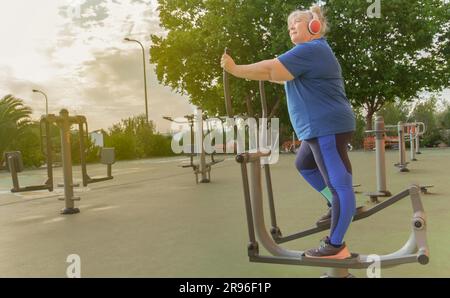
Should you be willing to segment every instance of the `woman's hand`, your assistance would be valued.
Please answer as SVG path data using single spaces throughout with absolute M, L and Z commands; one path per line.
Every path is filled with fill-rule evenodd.
M 235 69 L 236 65 L 234 61 L 229 55 L 225 53 L 222 57 L 221 60 L 221 67 L 226 71 L 232 74 L 234 69 Z
M 261 81 L 289 81 L 295 79 L 286 68 L 282 64 L 277 58 L 273 59 L 261 61 L 257 63 L 246 65 L 236 65 L 232 58 L 226 53 L 221 57 L 221 67 L 226 71 L 236 77 L 250 80 Z

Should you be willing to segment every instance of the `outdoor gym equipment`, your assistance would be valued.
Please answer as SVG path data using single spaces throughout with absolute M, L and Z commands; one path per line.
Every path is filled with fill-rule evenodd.
M 378 203 L 378 197 L 389 197 L 392 195 L 390 191 L 387 190 L 386 176 L 385 155 L 385 139 L 386 133 L 384 119 L 382 116 L 377 116 L 375 120 L 375 130 L 370 131 L 366 131 L 366 133 L 374 133 L 376 141 L 375 140 L 376 156 L 376 170 L 377 184 L 377 188 L 376 192 L 371 192 L 365 194 L 370 197 L 370 201 L 374 203 Z
M 210 154 L 211 161 L 206 163 L 206 153 L 204 147 L 204 120 L 208 120 L 204 116 L 202 110 L 198 108 L 197 114 L 193 115 L 187 115 L 184 117 L 187 121 L 177 121 L 170 117 L 162 117 L 164 119 L 177 124 L 188 124 L 190 127 L 190 142 L 188 150 L 187 149 L 190 160 L 189 164 L 181 165 L 181 167 L 186 168 L 192 168 L 194 173 L 197 184 L 202 183 L 210 183 L 211 179 L 211 172 L 212 166 L 221 162 L 225 160 L 216 160 L 214 156 L 215 153 Z M 198 158 L 198 162 L 193 161 L 195 156 L 199 157 Z M 200 142 L 197 147 L 196 144 L 195 139 L 199 140 Z M 201 178 L 199 181 L 199 174 Z
M 250 262 L 323 267 L 329 268 L 325 277 L 352 277 L 348 269 L 363 269 L 373 265 L 375 261 L 379 262 L 380 267 L 390 267 L 408 263 L 419 263 L 424 265 L 429 262 L 429 254 L 426 233 L 426 218 L 420 196 L 420 189 L 417 185 L 413 185 L 398 194 L 371 208 L 363 207 L 358 209 L 353 220 L 357 221 L 370 216 L 409 196 L 411 200 L 413 210 L 411 235 L 403 247 L 394 253 L 379 256 L 378 260 L 373 259 L 371 255 L 365 255 L 353 253 L 351 258 L 342 260 L 307 258 L 303 251 L 295 251 L 284 248 L 280 244 L 330 229 L 330 220 L 310 229 L 289 236 L 283 237 L 280 229 L 277 224 L 273 196 L 269 166 L 268 164 L 261 165 L 261 158 L 267 157 L 271 154 L 259 152 L 247 152 L 236 156 L 236 160 L 240 164 L 241 168 L 249 238 L 248 253 Z M 262 180 L 261 166 L 266 172 L 266 184 L 269 203 L 271 222 L 271 232 L 267 231 L 264 218 Z M 226 108 L 228 117 L 234 118 L 230 93 L 228 75 L 224 70 L 224 88 Z M 263 114 L 267 116 L 266 100 L 260 91 Z M 260 255 L 259 243 L 269 252 L 271 256 Z M 264 83 L 260 82 L 260 89 L 264 87 Z M 248 171 L 248 164 L 250 168 L 250 175 Z
M 87 173 L 85 153 L 86 155 L 86 149 L 84 139 L 87 138 L 87 122 L 85 116 L 70 116 L 67 110 L 63 109 L 58 116 L 51 114 L 41 117 L 40 125 L 41 143 L 41 149 L 46 159 L 48 179 L 43 185 L 20 187 L 19 182 L 18 173 L 23 171 L 23 164 L 22 157 L 20 152 L 6 152 L 5 158 L 13 180 L 13 187 L 10 192 L 25 192 L 39 190 L 47 190 L 51 192 L 54 190 L 53 177 L 53 161 L 52 144 L 50 132 L 50 125 L 55 124 L 59 127 L 61 137 L 62 159 L 64 186 L 64 196 L 61 200 L 65 200 L 65 208 L 60 212 L 63 214 L 75 214 L 81 211 L 74 206 L 76 201 L 81 199 L 74 196 L 74 188 L 72 172 L 71 139 L 71 133 L 70 129 L 72 125 L 79 124 L 80 150 L 80 159 L 82 171 L 83 185 L 86 186 L 91 183 L 113 179 L 111 166 L 114 162 L 114 148 L 102 148 L 101 155 L 101 160 L 103 164 L 107 164 L 107 177 L 91 179 Z M 45 139 L 45 151 L 43 144 Z M 45 127 L 45 135 L 43 132 Z
M 426 131 L 426 127 L 423 122 L 419 122 L 407 123 L 400 122 L 396 125 L 385 125 L 384 128 L 386 133 L 390 131 L 395 131 L 398 135 L 395 137 L 385 135 L 385 145 L 389 146 L 393 146 L 395 144 L 396 148 L 398 148 L 399 156 L 399 162 L 394 165 L 399 168 L 401 172 L 409 172 L 407 166 L 410 162 L 406 162 L 406 155 L 405 142 L 409 140 L 410 144 L 410 161 L 417 161 L 416 155 L 421 154 L 420 149 L 420 137 L 423 136 Z M 364 143 L 364 149 L 372 149 L 375 142 L 375 138 L 371 137 L 366 137 Z M 376 134 L 376 130 L 369 130 L 365 133 L 372 134 Z
M 398 131 L 399 143 L 399 163 L 394 165 L 399 168 L 401 172 L 409 172 L 409 169 L 407 168 L 408 162 L 406 162 L 406 151 L 405 147 L 406 135 L 409 135 L 410 147 L 410 161 L 417 161 L 416 156 L 417 151 L 420 155 L 420 136 L 423 136 L 426 131 L 426 127 L 424 123 L 420 122 L 408 123 L 399 122 L 397 127 Z
M 13 185 L 11 192 L 16 193 L 33 191 L 42 190 L 47 190 L 51 193 L 54 189 L 53 178 L 53 162 L 52 147 L 50 135 L 50 127 L 51 123 L 49 122 L 47 117 L 42 117 L 40 123 L 40 145 L 42 154 L 46 157 L 47 178 L 46 182 L 40 185 L 28 186 L 24 187 L 20 187 L 18 174 L 24 170 L 22 156 L 21 152 L 17 151 L 11 152 L 5 152 L 4 156 L 4 160 L 6 161 L 7 168 L 10 172 L 12 177 Z M 46 143 L 45 150 L 43 145 L 44 141 L 44 137 L 46 140 L 45 145 Z M 43 132 L 45 126 L 45 135 Z
M 295 132 L 293 132 L 292 135 L 292 140 L 290 141 L 285 142 L 284 145 L 283 151 L 286 152 L 290 153 L 297 154 L 297 150 L 298 151 L 301 144 L 301 141 L 296 138 Z
M 61 140 L 62 154 L 63 175 L 64 179 L 64 197 L 59 200 L 65 200 L 65 208 L 60 212 L 63 214 L 75 214 L 80 212 L 79 208 L 75 208 L 75 201 L 79 201 L 81 199 L 74 196 L 73 185 L 72 167 L 71 146 L 71 134 L 70 129 L 71 125 L 79 122 L 79 117 L 73 117 L 69 116 L 69 112 L 63 108 L 58 116 L 53 115 L 53 114 L 43 117 L 47 123 L 56 123 L 60 129 Z
M 85 140 L 88 144 L 88 126 L 86 118 L 83 116 L 75 116 L 77 120 L 74 124 L 78 124 L 79 130 L 80 152 L 80 161 L 82 173 L 82 179 L 84 188 L 90 184 L 111 180 L 115 177 L 112 176 L 112 166 L 115 162 L 115 148 L 101 148 L 100 156 L 102 164 L 107 165 L 107 176 L 104 177 L 92 178 L 87 174 L 86 151 Z
M 11 174 L 13 185 L 11 192 L 15 193 L 31 191 L 44 190 L 53 191 L 53 182 L 52 171 L 53 170 L 49 169 L 48 174 L 48 178 L 44 184 L 40 185 L 28 186 L 24 187 L 20 187 L 18 173 L 22 172 L 24 169 L 22 155 L 20 151 L 16 151 L 12 152 L 5 152 L 4 157 L 5 162 L 6 160 L 7 169 Z
M 383 116 L 376 116 L 375 123 L 375 129 L 373 130 L 366 131 L 366 133 L 371 133 L 375 134 L 376 168 L 377 186 L 377 190 L 373 192 L 364 193 L 370 197 L 370 202 L 375 203 L 379 203 L 378 197 L 391 197 L 391 192 L 387 188 L 386 169 L 385 148 L 386 132 L 387 132 Z M 397 125 L 399 136 L 399 147 L 404 149 L 404 134 L 403 136 L 404 127 L 403 123 L 400 122 L 398 126 Z M 420 190 L 424 193 L 428 193 L 428 188 L 434 187 L 431 185 L 427 185 L 423 186 L 420 186 Z M 416 133 L 418 130 L 414 129 L 413 135 L 409 136 L 412 141 L 420 134 Z M 410 127 L 418 129 L 423 123 L 413 123 Z M 402 149 L 399 149 L 401 160 L 405 157 L 404 150 L 402 154 Z M 416 148 L 412 145 L 411 147 L 415 153 Z M 393 126 L 389 126 L 390 128 L 395 127 Z M 424 128 L 422 131 L 425 132 Z

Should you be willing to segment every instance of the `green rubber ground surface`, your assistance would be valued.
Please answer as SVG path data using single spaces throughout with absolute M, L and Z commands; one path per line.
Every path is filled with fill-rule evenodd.
M 114 180 L 93 185 L 77 191 L 82 201 L 75 203 L 81 210 L 81 214 L 69 216 L 58 215 L 64 203 L 57 200 L 63 189 L 50 193 L 43 191 L 18 194 L 10 194 L 11 180 L 8 173 L 0 172 L 0 277 L 66 277 L 66 257 L 71 254 L 78 254 L 81 259 L 81 276 L 86 277 L 318 277 L 325 271 L 320 268 L 250 263 L 247 257 L 247 229 L 239 165 L 231 158 L 213 168 L 211 184 L 196 185 L 192 171 L 178 167 L 181 159 L 177 158 L 116 163 L 113 167 Z M 431 259 L 429 265 L 410 264 L 382 270 L 382 277 L 450 277 L 450 149 L 424 150 L 418 161 L 410 164 L 411 173 L 399 173 L 393 165 L 398 157 L 396 152 L 387 152 L 388 189 L 393 193 L 400 192 L 412 183 L 435 185 L 430 194 L 421 196 L 428 218 L 428 238 Z M 285 235 L 311 227 L 318 217 L 326 211 L 323 199 L 308 186 L 297 173 L 294 166 L 294 155 L 283 155 L 278 163 L 271 168 L 279 225 Z M 351 251 L 366 254 L 387 254 L 401 247 L 409 236 L 412 211 L 410 200 L 406 199 L 372 217 L 352 224 L 345 240 Z M 350 152 L 354 170 L 354 183 L 363 185 L 357 189 L 362 192 L 375 190 L 375 152 Z M 316 246 L 325 232 L 313 236 L 286 244 L 289 249 L 303 250 Z M 20 173 L 22 185 L 37 184 L 44 181 L 45 169 Z M 100 164 L 89 167 L 90 176 L 102 176 L 107 171 Z M 358 205 L 364 204 L 368 200 L 361 194 L 357 194 Z M 55 170 L 56 182 L 61 182 L 61 167 Z M 358 278 L 366 275 L 364 270 L 352 270 Z M 80 171 L 75 167 L 74 178 L 79 181 Z

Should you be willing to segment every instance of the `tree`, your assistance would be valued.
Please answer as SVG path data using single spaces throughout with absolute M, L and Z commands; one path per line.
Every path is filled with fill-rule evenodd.
M 26 131 L 27 126 L 30 122 L 30 116 L 32 112 L 31 108 L 25 106 L 23 100 L 15 97 L 12 95 L 5 95 L 0 101 L 0 162 L 3 158 L 3 153 L 7 150 L 12 148 L 14 143 L 22 137 Z
M 448 103 L 445 108 L 438 116 L 438 125 L 441 130 L 441 135 L 444 142 L 449 146 L 450 146 L 450 106 Z
M 15 139 L 13 147 L 11 149 L 19 151 L 22 153 L 23 163 L 25 167 L 34 167 L 39 168 L 45 161 L 44 155 L 41 151 L 40 125 L 40 123 L 35 121 L 31 121 L 28 125 L 25 126 L 19 138 Z
M 367 136 L 365 127 L 365 123 L 364 118 L 360 110 L 356 110 L 355 112 L 356 120 L 356 129 L 351 141 L 351 145 L 352 145 L 354 149 L 359 149 L 363 148 L 364 140 Z
M 427 100 L 416 105 L 410 117 L 413 121 L 417 122 L 421 122 L 425 123 L 426 128 L 426 132 L 423 137 L 423 145 L 429 147 L 434 147 L 438 145 L 442 140 L 438 126 L 437 120 L 435 116 L 436 114 L 436 108 L 437 100 L 434 95 Z
M 404 102 L 398 101 L 396 102 L 390 102 L 384 105 L 382 109 L 380 109 L 377 113 L 377 115 L 383 116 L 385 124 L 388 125 L 397 125 L 400 121 L 404 122 L 408 121 L 409 108 L 408 107 Z
M 370 129 L 373 114 L 389 102 L 413 100 L 422 90 L 438 90 L 449 85 L 448 41 L 450 4 L 439 0 L 391 0 L 382 2 L 382 19 L 371 19 L 367 16 L 368 2 L 359 0 L 330 0 L 325 3 L 331 30 L 328 36 L 328 40 L 342 66 L 348 96 L 355 108 L 363 107 L 367 110 L 366 123 Z M 237 63 L 246 64 L 276 57 L 291 48 L 286 21 L 287 17 L 299 4 L 306 8 L 316 1 L 267 0 L 256 1 L 224 0 L 158 0 L 161 26 L 168 31 L 166 36 L 151 36 L 153 43 L 150 53 L 152 63 L 156 64 L 156 72 L 159 81 L 180 93 L 189 95 L 193 104 L 200 106 L 211 115 L 224 112 L 222 77 L 219 61 L 225 47 L 229 48 Z M 257 82 L 231 79 L 232 95 L 235 100 L 235 111 L 245 114 L 247 103 L 260 115 Z M 267 94 L 271 107 L 279 98 L 284 99 L 284 93 L 281 86 L 267 84 Z M 288 119 L 283 99 L 279 115 L 282 124 Z
M 151 121 L 147 124 L 145 115 L 141 115 L 141 116 L 124 119 L 119 123 L 115 124 L 109 129 L 109 133 L 105 141 L 107 147 L 114 147 L 116 152 L 116 158 L 119 160 L 129 160 L 137 158 L 142 158 L 145 156 L 144 149 L 141 145 L 142 143 L 136 135 L 142 135 L 141 133 L 144 127 L 148 125 L 154 127 Z
M 374 18 L 370 19 L 366 13 L 368 5 L 366 1 L 352 0 L 331 0 L 327 2 L 328 17 L 331 21 L 331 30 L 329 34 L 329 41 L 341 63 L 346 84 L 347 95 L 355 107 L 364 107 L 367 113 L 366 124 L 370 130 L 372 123 L 372 116 L 386 104 L 394 101 L 407 102 L 417 97 L 420 92 L 426 90 L 430 91 L 439 90 L 449 85 L 448 40 L 442 37 L 449 35 L 450 13 L 449 4 L 439 0 L 420 0 L 416 1 L 400 0 L 382 1 L 382 14 L 381 19 Z
M 89 135 L 84 137 L 85 155 L 85 159 L 86 163 L 98 162 L 100 158 L 100 147 L 96 146 L 94 142 Z M 78 130 L 71 132 L 71 148 L 72 164 L 80 164 L 81 160 L 80 145 L 80 135 Z
M 116 156 L 117 160 L 127 160 L 158 156 L 169 156 L 173 155 L 171 148 L 171 139 L 155 133 L 155 127 L 152 121 L 147 122 L 145 115 L 138 116 L 125 119 L 111 127 L 105 139 L 105 145 L 108 147 L 114 147 L 116 151 Z
M 227 46 L 238 63 L 245 64 L 275 57 L 289 48 L 289 37 L 287 33 L 286 17 L 293 8 L 300 3 L 306 4 L 311 1 L 248 1 L 232 0 L 228 1 L 216 0 L 203 1 L 197 0 L 186 1 L 172 0 L 158 0 L 159 6 L 161 26 L 169 31 L 166 37 L 152 35 L 151 62 L 156 64 L 156 73 L 160 82 L 183 94 L 189 95 L 192 103 L 199 106 L 210 115 L 225 114 L 225 108 L 223 96 L 222 73 L 220 66 L 220 58 Z M 231 78 L 232 94 L 234 101 L 234 108 L 237 113 L 260 115 L 259 91 L 257 82 L 243 80 Z M 266 84 L 266 90 L 269 107 L 271 110 L 277 101 L 284 98 L 283 87 L 275 84 Z M 284 100 L 277 111 L 286 111 Z M 283 115 L 277 114 L 287 120 L 287 113 Z
M 444 111 L 441 112 L 439 116 L 439 126 L 444 129 L 450 130 L 450 105 L 447 105 Z

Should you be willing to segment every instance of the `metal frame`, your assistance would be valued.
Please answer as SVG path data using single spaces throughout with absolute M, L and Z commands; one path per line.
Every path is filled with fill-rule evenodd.
M 204 149 L 203 142 L 204 139 L 203 124 L 204 117 L 201 109 L 198 109 L 197 115 L 187 115 L 183 117 L 186 118 L 187 122 L 182 122 L 176 121 L 170 117 L 163 117 L 163 119 L 179 124 L 184 124 L 188 123 L 190 127 L 191 143 L 191 153 L 189 153 L 190 163 L 186 165 L 181 165 L 181 167 L 186 168 L 192 168 L 195 176 L 196 184 L 203 183 L 211 183 L 211 174 L 212 166 L 219 163 L 224 161 L 224 159 L 220 160 L 216 160 L 214 157 L 214 153 L 210 155 L 211 161 L 206 163 L 206 153 Z M 199 147 L 200 153 L 196 154 L 194 149 L 195 143 L 195 133 L 198 133 L 197 139 L 201 139 L 202 143 Z M 194 157 L 198 155 L 198 163 L 194 163 Z M 199 174 L 202 177 L 199 181 Z M 196 129 L 193 127 L 196 126 Z
M 290 236 L 274 240 L 267 230 L 264 219 L 262 186 L 261 181 L 261 167 L 260 158 L 269 155 L 260 153 L 245 153 L 237 156 L 237 160 L 241 165 L 249 236 L 248 255 L 251 262 L 269 263 L 335 268 L 354 269 L 365 269 L 374 263 L 368 260 L 368 255 L 352 254 L 352 258 L 343 260 L 317 259 L 306 257 L 303 251 L 296 251 L 285 249 L 277 244 L 290 241 L 329 229 L 329 224 L 318 227 Z M 408 189 L 403 191 L 390 199 L 374 207 L 364 211 L 360 211 L 355 217 L 355 221 L 368 217 L 409 196 L 411 200 L 413 210 L 411 235 L 403 247 L 394 253 L 380 256 L 381 267 L 389 267 L 409 263 L 419 263 L 425 266 L 429 261 L 429 251 L 427 246 L 426 229 L 426 217 L 420 197 L 420 186 L 413 185 Z M 264 256 L 259 254 L 259 242 L 269 252 L 273 256 Z M 250 164 L 250 180 L 248 173 L 247 164 Z
M 422 123 L 411 123 L 406 125 L 401 122 L 396 126 L 385 126 L 384 119 L 382 116 L 377 116 L 375 120 L 375 129 L 366 131 L 366 133 L 373 133 L 376 137 L 376 145 L 375 149 L 376 153 L 376 167 L 377 187 L 377 191 L 365 193 L 365 195 L 369 196 L 372 203 L 379 203 L 378 197 L 388 197 L 392 195 L 387 189 L 386 176 L 385 141 L 386 129 L 396 127 L 399 134 L 399 150 L 400 160 L 403 160 L 404 165 L 401 167 L 401 171 L 410 171 L 405 167 L 408 163 L 405 161 L 404 140 L 404 128 L 409 127 L 414 128 L 415 132 L 411 129 L 410 133 L 411 147 L 411 158 L 415 152 L 414 140 L 425 132 L 425 125 Z M 423 193 L 428 193 L 428 188 L 434 187 L 432 185 L 424 185 L 419 187 Z M 424 128 L 421 132 L 419 127 L 423 125 Z M 399 164 L 395 165 L 399 167 Z
M 269 165 L 265 164 L 264 167 L 272 227 L 270 233 L 266 229 L 263 206 L 262 173 L 261 158 L 267 157 L 271 154 L 258 152 L 254 153 L 247 152 L 236 156 L 236 161 L 240 164 L 242 177 L 249 239 L 248 254 L 250 262 L 293 265 L 321 267 L 329 268 L 327 277 L 350 277 L 348 269 L 364 269 L 372 265 L 374 261 L 368 258 L 368 255 L 353 254 L 350 259 L 340 260 L 307 258 L 302 251 L 288 250 L 278 244 L 312 235 L 330 228 L 330 221 L 319 226 L 288 236 L 284 238 L 277 224 Z M 394 253 L 380 256 L 380 267 L 389 267 L 409 263 L 419 263 L 424 265 L 429 262 L 429 251 L 427 246 L 426 229 L 426 218 L 420 196 L 420 186 L 412 185 L 407 189 L 380 204 L 368 209 L 363 208 L 358 210 L 354 220 L 360 220 L 376 213 L 408 196 L 411 200 L 413 211 L 411 235 L 403 247 Z M 229 118 L 234 118 L 231 96 L 229 89 L 229 82 L 228 73 L 224 70 L 223 79 L 226 109 Z M 263 116 L 267 115 L 267 108 L 264 89 L 264 83 L 260 82 L 261 103 L 263 112 Z M 260 243 L 272 256 L 261 255 L 259 251 Z M 251 164 L 248 171 L 247 164 Z
M 50 133 L 50 124 L 44 116 L 40 122 L 40 145 L 42 154 L 46 157 L 47 179 L 43 184 L 23 187 L 20 187 L 18 173 L 22 171 L 23 169 L 21 154 L 20 152 L 5 152 L 5 159 L 8 169 L 11 174 L 13 184 L 13 188 L 11 190 L 12 193 L 16 193 L 33 191 L 42 190 L 47 190 L 51 193 L 54 189 L 53 176 L 53 162 L 52 147 Z M 46 146 L 44 151 L 43 141 L 45 137 L 46 141 Z M 45 126 L 45 136 L 43 133 L 43 126 Z
M 92 178 L 87 174 L 86 161 L 86 149 L 84 139 L 88 137 L 87 134 L 88 130 L 87 121 L 84 116 L 69 116 L 69 112 L 65 109 L 62 109 L 58 116 L 51 114 L 41 117 L 40 125 L 41 145 L 41 151 L 46 157 L 48 179 L 43 185 L 20 187 L 17 173 L 22 170 L 21 159 L 19 154 L 8 154 L 7 162 L 12 175 L 13 185 L 13 189 L 10 189 L 12 193 L 40 190 L 47 190 L 51 192 L 54 190 L 53 177 L 53 164 L 52 145 L 50 131 L 50 126 L 53 122 L 59 127 L 61 138 L 61 146 L 64 187 L 64 197 L 59 200 L 65 200 L 65 208 L 60 212 L 63 214 L 75 214 L 81 211 L 75 207 L 74 202 L 81 199 L 74 196 L 74 188 L 72 168 L 71 143 L 71 133 L 70 129 L 72 125 L 79 124 L 80 152 L 80 160 L 82 172 L 83 184 L 85 187 L 89 184 L 113 179 L 111 166 L 114 161 L 114 154 L 109 152 L 113 157 L 107 161 L 107 177 L 99 178 Z M 105 149 L 111 150 L 113 148 L 102 148 L 102 155 Z M 46 139 L 45 151 L 43 144 Z M 45 134 L 42 132 L 45 125 Z M 102 164 L 104 159 L 102 156 Z
M 86 187 L 90 184 L 107 181 L 115 178 L 112 175 L 112 164 L 116 163 L 114 157 L 106 163 L 107 167 L 107 175 L 104 177 L 91 178 L 88 174 L 87 170 L 86 153 L 86 145 L 88 142 L 88 138 L 89 138 L 88 134 L 89 130 L 88 129 L 88 125 L 86 117 L 82 116 L 74 116 L 74 124 L 77 124 L 79 129 L 79 138 L 80 156 L 80 160 L 82 176 L 83 186 Z M 113 148 L 102 148 L 101 155 L 103 164 L 103 155 L 105 150 L 113 150 Z M 86 139 L 86 144 L 85 143 Z
M 423 122 L 419 122 L 407 123 L 399 122 L 397 126 L 398 133 L 399 139 L 399 162 L 394 165 L 399 168 L 401 172 L 407 172 L 411 171 L 406 166 L 410 163 L 406 161 L 406 148 L 405 144 L 406 138 L 405 128 L 409 128 L 410 153 L 410 161 L 417 161 L 416 154 L 420 154 L 420 136 L 424 135 L 426 131 L 426 127 Z M 422 130 L 420 129 L 422 126 Z
M 60 129 L 61 134 L 62 160 L 63 171 L 64 187 L 64 197 L 59 200 L 64 200 L 65 204 L 65 208 L 61 212 L 61 214 L 69 215 L 70 214 L 76 214 L 80 212 L 79 208 L 75 208 L 75 201 L 79 201 L 80 198 L 74 196 L 74 191 L 72 167 L 71 146 L 71 133 L 70 128 L 72 124 L 77 122 L 78 118 L 69 116 L 69 112 L 65 109 L 62 109 L 59 114 L 59 117 L 52 114 L 45 116 L 46 121 L 50 123 L 56 123 Z

